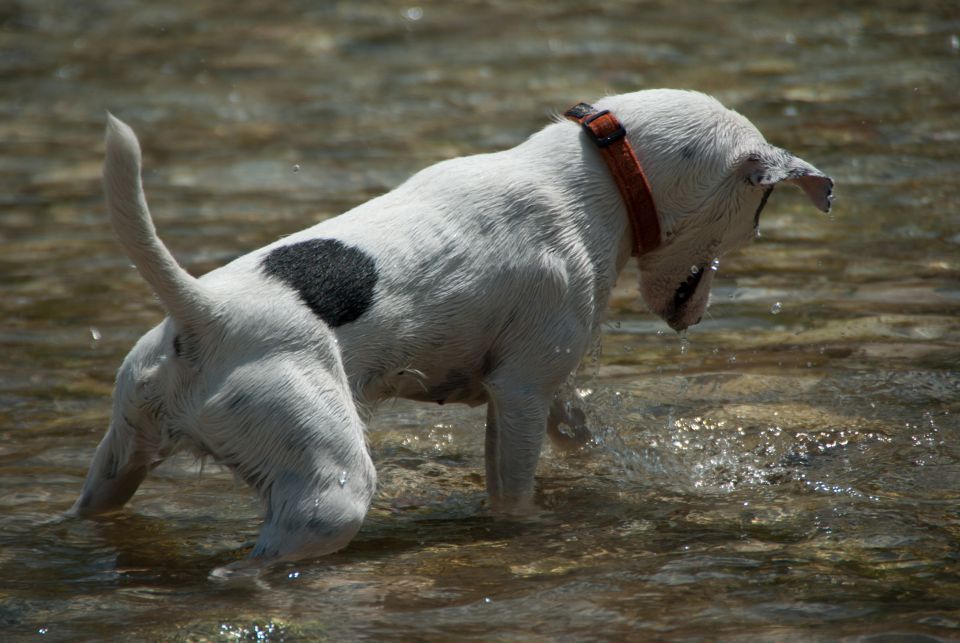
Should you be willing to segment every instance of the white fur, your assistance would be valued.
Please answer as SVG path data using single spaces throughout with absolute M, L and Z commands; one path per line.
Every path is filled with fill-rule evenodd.
M 583 421 L 554 395 L 596 338 L 612 288 L 630 253 L 630 228 L 621 198 L 595 146 L 569 121 L 554 122 L 511 150 L 444 161 L 422 171 L 391 192 L 195 279 L 179 267 L 156 235 L 140 185 L 140 148 L 131 129 L 110 117 L 104 175 L 110 216 L 125 248 L 170 315 L 137 343 L 119 370 L 110 429 L 98 449 L 74 512 L 87 515 L 122 508 L 150 469 L 178 448 L 191 448 L 229 466 L 256 489 L 266 505 L 266 521 L 252 557 L 267 560 L 319 555 L 344 547 L 359 528 L 374 493 L 376 474 L 364 443 L 364 417 L 386 396 L 487 405 L 486 476 L 491 505 L 503 511 L 526 511 L 532 499 L 536 466 L 544 435 L 569 443 L 557 426 Z M 712 275 L 709 262 L 754 237 L 754 217 L 765 191 L 780 181 L 796 181 L 822 210 L 829 208 L 832 182 L 812 166 L 768 144 L 748 120 L 701 93 L 655 90 L 604 98 L 596 104 L 620 117 L 649 179 L 665 236 L 664 245 L 640 259 L 641 292 L 650 309 L 678 330 L 697 322 L 706 307 Z M 330 329 L 302 303 L 296 292 L 260 269 L 264 257 L 275 248 L 317 238 L 337 239 L 375 259 L 378 277 L 373 303 L 357 320 Z M 689 278 L 692 265 L 705 272 L 694 289 L 678 298 L 678 287 Z

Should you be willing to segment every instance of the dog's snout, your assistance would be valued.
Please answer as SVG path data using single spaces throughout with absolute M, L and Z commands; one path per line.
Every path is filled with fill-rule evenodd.
M 654 304 L 650 307 L 661 316 L 673 330 L 680 332 L 701 322 L 708 300 L 710 287 L 715 269 L 713 263 L 693 265 L 671 294 L 669 290 L 662 294 L 660 299 L 654 299 L 651 294 L 656 298 L 657 290 L 643 293 L 648 302 Z
M 668 318 L 666 321 L 669 327 L 677 333 L 681 333 L 687 329 L 691 324 L 686 321 L 682 314 Z

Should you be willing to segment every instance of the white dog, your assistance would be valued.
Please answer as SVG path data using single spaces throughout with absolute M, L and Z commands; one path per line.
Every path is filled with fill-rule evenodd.
M 108 125 L 104 179 L 109 212 L 123 247 L 167 310 L 168 318 L 141 338 L 119 368 L 110 428 L 97 450 L 74 512 L 86 516 L 120 509 L 152 468 L 178 449 L 189 448 L 229 467 L 258 492 L 266 507 L 265 523 L 250 557 L 260 562 L 323 555 L 344 547 L 359 529 L 375 491 L 376 473 L 365 443 L 365 419 L 378 400 L 396 396 L 424 401 L 487 404 L 486 483 L 491 505 L 499 511 L 521 512 L 532 502 L 535 469 L 545 434 L 561 439 L 558 423 L 569 421 L 555 395 L 597 336 L 612 287 L 631 254 L 639 255 L 640 291 L 649 308 L 676 330 L 698 323 L 707 305 L 714 259 L 755 237 L 760 212 L 774 186 L 782 180 L 800 185 L 819 209 L 829 211 L 833 182 L 813 166 L 770 144 L 748 120 L 699 92 L 655 90 L 607 97 L 596 103 L 623 123 L 604 140 L 569 121 L 554 122 L 511 150 L 444 161 L 421 171 L 394 190 L 341 215 L 252 252 L 196 280 L 180 267 L 156 234 L 142 191 L 140 148 L 132 130 L 112 116 Z M 626 186 L 604 154 L 607 142 L 634 149 L 647 178 Z M 631 220 L 630 189 L 652 201 L 643 235 Z M 597 114 L 580 104 L 571 117 L 582 122 Z

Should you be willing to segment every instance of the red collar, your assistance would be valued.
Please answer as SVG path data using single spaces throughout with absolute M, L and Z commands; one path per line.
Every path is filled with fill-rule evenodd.
M 659 220 L 650 187 L 642 168 L 626 136 L 626 131 L 621 122 L 607 110 L 601 111 L 586 103 L 579 103 L 564 113 L 565 117 L 581 124 L 591 140 L 596 144 L 616 183 L 627 210 L 633 233 L 633 245 L 632 256 L 638 257 L 655 249 L 661 244 L 661 233 Z

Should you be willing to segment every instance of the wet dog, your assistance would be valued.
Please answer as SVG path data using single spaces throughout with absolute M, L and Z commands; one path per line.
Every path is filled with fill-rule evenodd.
M 365 422 L 378 400 L 395 396 L 431 402 L 487 405 L 486 486 L 494 510 L 523 513 L 532 501 L 535 471 L 545 434 L 564 441 L 558 424 L 571 421 L 557 393 L 599 332 L 612 287 L 631 254 L 639 254 L 640 291 L 648 307 L 676 330 L 698 323 L 707 305 L 714 259 L 754 238 L 769 193 L 781 182 L 795 183 L 824 212 L 830 208 L 833 182 L 813 166 L 768 143 L 748 119 L 695 91 L 652 90 L 603 98 L 596 106 L 616 116 L 621 127 L 602 140 L 571 121 L 554 122 L 511 150 L 444 161 L 423 170 L 392 191 L 343 214 L 246 255 L 198 279 L 187 274 L 157 236 L 142 190 L 140 147 L 132 130 L 111 116 L 108 124 L 104 181 L 110 218 L 124 248 L 169 315 L 139 340 L 118 370 L 110 428 L 98 447 L 74 512 L 87 516 L 121 509 L 151 469 L 177 450 L 190 449 L 227 466 L 257 491 L 265 506 L 265 522 L 250 557 L 259 562 L 319 556 L 343 548 L 359 530 L 375 490 L 376 472 L 365 443 Z M 624 185 L 602 155 L 614 138 L 631 147 L 645 172 L 644 194 L 652 197 L 656 241 L 640 251 Z M 583 124 L 601 112 L 574 114 Z

